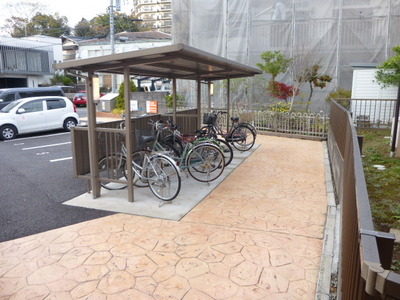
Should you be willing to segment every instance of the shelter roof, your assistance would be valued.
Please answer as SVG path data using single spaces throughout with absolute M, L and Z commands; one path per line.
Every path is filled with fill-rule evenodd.
M 230 78 L 249 77 L 262 73 L 259 69 L 253 68 L 183 44 L 172 45 L 109 55 L 71 61 L 55 64 L 55 69 L 64 69 L 68 71 L 74 71 L 87 72 L 124 74 L 124 67 L 129 67 L 129 74 L 134 75 L 169 78 L 196 80 L 198 79 L 210 81 Z

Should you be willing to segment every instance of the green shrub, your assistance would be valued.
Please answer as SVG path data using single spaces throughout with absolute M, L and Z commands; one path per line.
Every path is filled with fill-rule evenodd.
M 184 97 L 178 94 L 177 93 L 176 100 L 176 105 L 177 107 L 182 106 L 186 103 L 184 102 L 186 102 Z M 168 108 L 173 108 L 173 94 L 170 94 L 165 97 L 167 104 L 166 104 Z
M 125 109 L 125 105 L 124 86 L 124 82 L 122 82 L 119 89 L 119 94 L 116 99 L 116 109 L 117 109 L 121 112 L 123 112 Z M 133 92 L 137 91 L 137 87 L 136 86 L 132 80 L 130 80 L 130 91 Z
M 340 104 L 347 109 L 350 107 L 350 100 L 347 100 L 351 98 L 351 91 L 340 88 L 336 88 L 335 90 L 329 93 L 325 100 L 329 103 L 331 100 L 332 99 L 343 99 L 339 101 Z

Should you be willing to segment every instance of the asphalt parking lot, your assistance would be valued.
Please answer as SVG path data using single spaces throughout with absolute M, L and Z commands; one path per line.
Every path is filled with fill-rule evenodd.
M 40 134 L 25 136 L 9 141 L 0 141 L 0 203 L 1 207 L 0 212 L 0 242 L 18 238 L 37 233 L 109 215 L 113 213 L 98 210 L 62 205 L 62 203 L 86 192 L 86 181 L 73 177 L 73 172 L 70 134 L 62 131 L 55 131 Z

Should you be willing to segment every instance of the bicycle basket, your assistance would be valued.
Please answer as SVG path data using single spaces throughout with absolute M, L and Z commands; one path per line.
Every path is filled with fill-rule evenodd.
M 205 113 L 203 116 L 203 124 L 214 124 L 216 122 L 217 116 L 215 113 Z

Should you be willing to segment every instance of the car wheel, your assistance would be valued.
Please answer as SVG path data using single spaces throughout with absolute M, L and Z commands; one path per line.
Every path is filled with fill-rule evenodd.
M 0 137 L 1 140 L 10 140 L 15 138 L 17 134 L 17 130 L 15 126 L 11 125 L 3 125 L 5 126 L 1 126 L 0 129 L 1 134 Z
M 73 126 L 74 128 L 77 124 L 77 121 L 75 119 L 71 118 L 67 118 L 64 122 L 63 127 L 65 131 L 70 131 Z

